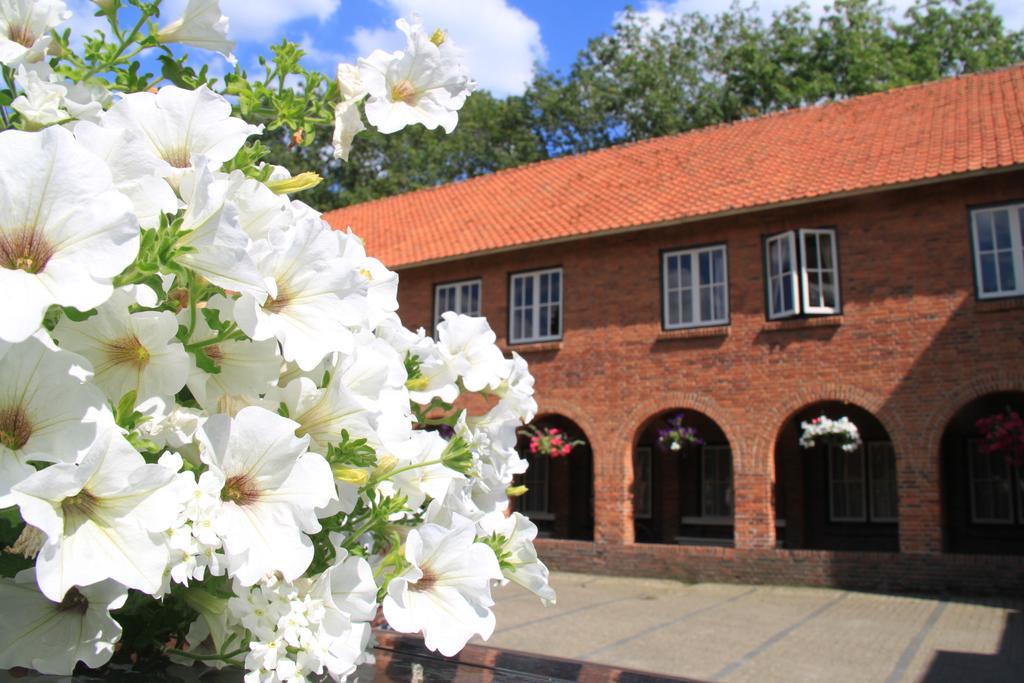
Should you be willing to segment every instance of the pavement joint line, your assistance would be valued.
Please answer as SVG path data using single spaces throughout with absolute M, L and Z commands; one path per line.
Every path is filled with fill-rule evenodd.
M 818 607 L 792 624 L 774 634 L 753 649 L 731 662 L 711 676 L 711 680 L 719 680 L 739 669 L 788 636 L 794 631 L 813 620 L 848 597 L 848 593 L 844 593 L 825 604 Z
M 592 604 L 585 605 L 568 611 L 560 611 L 555 614 L 514 625 L 506 628 L 495 631 L 495 634 L 505 633 L 528 626 L 532 626 L 540 623 L 562 618 L 569 615 L 593 609 L 610 604 L 631 600 L 638 600 L 642 596 L 629 596 Z
M 907 645 L 887 679 L 885 683 L 897 683 L 905 677 L 907 670 L 923 644 L 925 639 L 934 627 L 948 606 L 947 602 L 941 602 L 934 607 L 926 621 L 911 642 Z
M 717 608 L 738 600 L 757 591 L 757 586 L 748 590 L 706 606 L 693 610 L 673 619 L 645 629 L 591 651 L 578 656 L 579 659 L 587 660 L 601 653 L 614 649 L 631 641 L 654 632 L 683 622 Z

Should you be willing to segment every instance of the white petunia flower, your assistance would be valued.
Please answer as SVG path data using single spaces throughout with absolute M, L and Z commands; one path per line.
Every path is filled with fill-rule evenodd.
M 148 464 L 115 429 L 110 429 L 95 441 L 78 464 L 58 463 L 37 472 L 16 486 L 12 493 L 25 521 L 45 532 L 47 539 L 37 559 L 36 569 L 40 590 L 51 599 L 59 602 L 72 586 L 87 586 L 109 578 L 125 585 L 152 594 L 160 589 L 169 557 L 165 531 L 171 528 L 181 503 L 182 491 L 171 468 Z
M 221 398 L 225 396 L 265 394 L 276 382 L 280 373 L 281 359 L 276 341 L 226 340 L 215 345 L 205 346 L 202 350 L 220 372 L 209 373 L 201 369 L 193 362 L 187 385 L 196 401 L 210 412 L 215 412 Z M 234 302 L 219 294 L 207 301 L 206 309 L 219 311 L 221 321 L 230 321 Z M 208 325 L 203 315 L 197 316 L 193 342 L 213 338 L 216 334 Z M 187 310 L 179 313 L 179 320 L 187 324 Z
M 68 92 L 64 85 L 52 82 L 45 74 L 50 68 L 44 63 L 45 68 L 42 74 L 36 69 L 28 70 L 24 64 L 19 66 L 15 76 L 15 81 L 23 93 L 13 100 L 11 107 L 20 113 L 28 125 L 26 127 L 32 131 L 70 119 L 71 115 L 65 108 L 65 98 Z
M 347 63 L 341 63 L 337 66 L 336 75 L 336 81 L 343 101 L 348 101 L 357 102 L 365 98 L 368 93 L 361 79 L 359 67 L 353 64 Z
M 235 42 L 228 39 L 229 19 L 221 13 L 218 0 L 189 0 L 182 17 L 168 24 L 157 33 L 157 40 L 162 43 L 180 43 L 218 52 L 227 58 L 230 63 L 235 64 L 236 60 L 232 53 L 236 46 Z
M 335 106 L 335 123 L 332 141 L 334 148 L 334 158 L 348 161 L 353 141 L 355 136 L 366 129 L 359 110 L 358 104 L 352 101 L 342 101 Z
M 438 45 L 418 27 L 412 27 L 402 19 L 395 24 L 407 34 L 407 50 L 392 53 L 376 50 L 367 58 L 359 60 L 360 77 L 369 94 L 365 107 L 367 118 L 381 133 L 393 133 L 409 125 L 420 123 L 430 130 L 440 126 L 450 134 L 458 123 L 458 112 L 475 86 L 449 50 L 443 53 Z
M 471 392 L 477 392 L 487 388 L 496 389 L 507 379 L 512 369 L 496 345 L 496 336 L 487 323 L 486 318 L 466 316 L 449 311 L 442 315 L 443 320 L 437 325 L 438 347 L 453 371 L 461 377 L 464 387 Z
M 238 207 L 227 199 L 231 186 L 228 175 L 212 171 L 205 156 L 194 156 L 195 168 L 182 174 L 179 180 L 180 193 L 187 205 L 181 224 L 181 235 L 176 243 L 180 246 L 188 247 L 192 250 L 177 257 L 182 264 L 198 273 L 214 284 L 233 291 L 244 292 L 258 298 L 265 297 L 267 291 L 250 253 L 251 240 L 241 226 Z
M 52 350 L 35 337 L 11 346 L 0 358 L 0 509 L 13 505 L 10 489 L 36 471 L 28 461 L 59 462 L 72 462 L 92 444 L 99 428 L 96 421 L 105 418 L 106 402 L 102 394 L 96 387 L 81 380 L 83 358 L 66 351 Z
M 70 132 L 60 127 L 49 127 L 38 133 L 7 131 L 0 135 L 0 157 L 5 161 L 0 171 L 0 292 L 4 293 L 0 308 L 0 339 L 17 342 L 37 331 L 47 308 L 54 303 L 86 311 L 104 302 L 112 293 L 112 279 L 132 263 L 138 253 L 139 229 L 128 198 L 116 191 L 107 165 L 77 142 Z
M 155 228 L 159 226 L 161 213 L 173 214 L 178 211 L 180 203 L 174 191 L 165 179 L 173 170 L 170 165 L 152 154 L 146 141 L 140 132 L 133 130 L 102 127 L 92 122 L 84 121 L 74 125 L 74 135 L 80 143 L 107 163 L 112 173 L 115 187 L 131 200 L 134 212 L 143 228 Z
M 362 313 L 357 296 L 359 289 L 359 275 L 352 263 L 344 257 L 344 243 L 348 236 L 332 230 L 318 218 L 299 221 L 288 231 L 273 230 L 267 240 L 256 243 L 253 252 L 270 295 L 264 302 L 245 292 L 237 301 L 234 316 L 240 328 L 253 340 L 277 338 L 281 345 L 284 359 L 295 362 L 304 370 L 311 370 L 328 354 L 335 351 L 351 352 L 353 345 L 351 327 L 360 325 Z
M 487 545 L 475 541 L 475 524 L 463 518 L 454 515 L 452 529 L 435 524 L 426 524 L 410 531 L 405 543 L 405 558 L 411 565 L 391 580 L 383 605 L 384 615 L 391 627 L 402 633 L 423 632 L 426 647 L 448 657 L 455 654 L 477 633 L 485 640 L 493 633 L 495 618 L 490 608 L 494 604 L 490 592 L 491 581 L 502 578 L 497 558 Z
M 201 475 L 199 485 L 207 490 L 220 489 L 220 505 L 214 516 L 215 531 L 222 538 L 230 575 L 247 585 L 253 584 L 269 573 L 278 571 L 289 581 L 301 575 L 313 559 L 313 546 L 307 535 L 321 530 L 314 510 L 323 507 L 335 497 L 331 468 L 321 455 L 307 452 L 308 438 L 295 437 L 297 423 L 259 407 L 241 409 L 233 420 L 221 415 L 212 416 L 203 428 L 209 443 L 202 456 L 209 469 Z
M 538 595 L 546 605 L 554 605 L 556 598 L 555 591 L 549 586 L 549 573 L 547 568 L 538 558 L 533 543 L 537 535 L 537 526 L 517 511 L 506 517 L 502 510 L 487 515 L 478 522 L 485 535 L 497 534 L 505 539 L 501 549 L 505 554 L 505 560 L 513 566 L 502 570 L 504 577 Z
M 166 311 L 148 311 L 129 313 L 128 306 L 135 301 L 126 290 L 118 290 L 107 303 L 99 307 L 97 314 L 81 322 L 76 322 L 64 317 L 54 330 L 54 334 L 64 348 L 82 355 L 92 363 L 95 373 L 93 380 L 115 404 L 129 391 L 136 391 L 136 404 L 154 397 L 171 397 L 186 384 L 190 366 L 190 358 L 176 338 L 178 324 L 174 315 Z
M 0 620 L 0 670 L 22 667 L 34 669 L 40 673 L 67 676 L 72 674 L 78 661 L 91 668 L 98 668 L 108 662 L 122 633 L 121 627 L 110 615 L 110 611 L 123 607 L 127 598 L 127 589 L 113 581 L 104 581 L 90 586 L 73 588 L 59 601 L 52 601 L 40 592 L 35 582 L 35 571 L 30 568 L 19 572 L 13 579 L 0 579 L 0 602 L 4 607 L 4 618 Z
M 409 508 L 418 509 L 428 497 L 439 500 L 444 498 L 453 481 L 465 479 L 464 475 L 444 465 L 441 458 L 450 443 L 436 432 L 418 430 L 413 432 L 408 440 L 402 443 L 390 444 L 389 451 L 398 461 L 396 467 L 399 472 L 389 477 L 403 494 L 407 495 Z
M 192 168 L 194 157 L 203 155 L 217 166 L 233 158 L 249 137 L 262 132 L 262 126 L 253 126 L 238 118 L 232 117 L 231 105 L 225 98 L 203 85 L 192 91 L 173 86 L 165 86 L 156 93 L 140 92 L 126 95 L 109 110 L 103 118 L 104 127 L 130 129 L 138 132 L 148 144 L 150 153 L 166 162 L 175 169 Z
M 326 454 L 328 444 L 337 444 L 341 439 L 341 430 L 346 430 L 352 438 L 374 437 L 373 414 L 368 411 L 362 401 L 334 377 L 327 387 L 319 389 L 313 381 L 305 377 L 299 377 L 272 395 L 287 407 L 289 417 L 299 423 L 296 432 L 299 436 L 310 436 L 309 449 L 317 453 Z
M 63 0 L 0 0 L 0 63 L 13 67 L 26 62 L 30 63 L 42 61 L 52 40 L 50 30 L 71 16 Z

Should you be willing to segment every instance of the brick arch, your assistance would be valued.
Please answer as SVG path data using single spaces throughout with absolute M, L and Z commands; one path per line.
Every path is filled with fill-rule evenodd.
M 774 449 L 779 433 L 794 415 L 809 405 L 824 402 L 839 402 L 852 404 L 870 413 L 880 422 L 892 441 L 894 450 L 898 453 L 912 453 L 901 418 L 888 408 L 887 402 L 883 396 L 854 386 L 835 383 L 827 383 L 818 386 L 803 388 L 790 395 L 789 400 L 780 404 L 765 418 L 764 427 L 753 443 L 753 453 L 767 453 L 766 462 L 771 469 L 774 478 Z
M 572 401 L 560 399 L 544 399 L 539 405 L 534 421 L 549 416 L 557 416 L 565 418 L 576 424 L 583 432 L 589 443 L 597 432 L 595 425 L 589 416 L 579 405 Z
M 622 421 L 623 428 L 620 432 L 620 441 L 625 443 L 629 451 L 631 461 L 633 447 L 650 420 L 664 413 L 674 410 L 693 410 L 702 413 L 715 422 L 724 434 L 733 452 L 733 457 L 735 461 L 739 441 L 731 413 L 707 395 L 695 392 L 683 392 L 678 394 L 672 394 L 667 401 L 664 395 L 636 404 Z
M 989 394 L 1007 392 L 1024 392 L 1024 373 L 1002 372 L 979 376 L 959 387 L 944 404 L 943 408 L 934 411 L 927 421 L 923 435 L 926 446 L 925 454 L 932 462 L 939 462 L 941 440 L 946 427 L 958 412 L 971 402 Z

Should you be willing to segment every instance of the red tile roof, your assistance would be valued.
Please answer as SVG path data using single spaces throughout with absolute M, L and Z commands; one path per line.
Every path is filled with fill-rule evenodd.
M 799 201 L 1024 164 L 1024 64 L 1012 68 L 907 87 L 842 101 L 536 163 L 458 182 L 330 211 L 325 217 L 335 228 L 351 228 L 366 241 L 368 251 L 389 266 L 399 267 L 610 231 L 669 223 Z

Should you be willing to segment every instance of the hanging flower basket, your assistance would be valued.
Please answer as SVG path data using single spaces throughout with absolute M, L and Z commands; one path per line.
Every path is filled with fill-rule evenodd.
M 556 428 L 548 428 L 540 429 L 532 425 L 524 428 L 530 436 L 529 447 L 531 454 L 554 458 L 568 456 L 576 447 L 586 445 L 584 440 L 570 440 L 565 432 Z
M 985 454 L 1002 453 L 1015 465 L 1019 466 L 1024 465 L 1024 422 L 1019 413 L 1009 408 L 1003 412 L 979 419 L 975 424 L 977 430 L 984 440 L 979 446 L 980 451 Z
M 801 422 L 802 433 L 799 442 L 800 447 L 807 449 L 812 448 L 819 444 L 832 444 L 847 452 L 857 451 L 863 445 L 857 426 L 845 416 L 835 420 L 822 415 L 808 422 Z
M 695 427 L 683 426 L 684 413 L 679 413 L 667 420 L 669 427 L 658 430 L 657 445 L 661 451 L 680 452 L 688 445 L 704 445 L 704 439 L 698 438 Z

